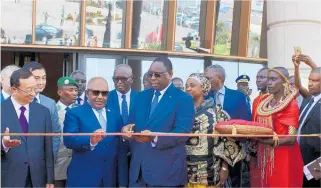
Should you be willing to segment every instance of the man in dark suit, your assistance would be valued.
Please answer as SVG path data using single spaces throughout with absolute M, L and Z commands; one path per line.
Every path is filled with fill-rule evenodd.
M 64 136 L 63 140 L 66 147 L 72 150 L 72 159 L 68 168 L 66 187 L 116 187 L 116 166 L 118 158 L 123 158 L 127 157 L 127 153 L 123 153 L 119 148 L 119 143 L 121 139 L 117 136 L 106 136 L 100 134 L 102 133 L 109 132 L 109 133 L 121 131 L 122 122 L 121 117 L 111 110 L 105 107 L 109 90 L 108 89 L 108 85 L 105 79 L 100 77 L 95 77 L 88 81 L 88 89 L 85 91 L 89 102 L 78 107 L 68 110 L 65 116 L 64 125 L 64 133 L 95 133 L 90 136 Z M 123 174 L 119 176 L 122 178 Z
M 11 93 L 10 88 L 10 78 L 13 72 L 21 68 L 14 65 L 9 65 L 7 66 L 1 70 L 1 82 L 2 88 L 0 98 L 0 102 L 2 102 L 10 97 Z
M 71 77 L 77 82 L 79 88 L 78 91 L 78 96 L 76 100 L 76 104 L 81 105 L 87 102 L 87 98 L 85 94 L 86 86 L 86 81 L 87 81 L 85 73 L 82 72 L 78 70 L 77 70 L 73 72 L 72 72 L 70 76 Z
M 36 80 L 36 87 L 35 89 L 36 95 L 34 99 L 34 102 L 36 102 L 48 108 L 51 114 L 53 129 L 52 127 L 53 132 L 57 133 L 61 133 L 62 132 L 61 128 L 59 124 L 59 119 L 56 104 L 56 102 L 52 99 L 46 96 L 41 94 L 44 90 L 46 86 L 47 78 L 46 70 L 45 69 L 43 65 L 37 62 L 30 62 L 25 64 L 22 68 L 26 70 L 28 70 L 32 73 Z M 55 159 L 57 157 L 60 143 L 60 136 L 54 136 L 52 137 L 53 141 L 53 147 L 54 155 Z
M 107 104 L 107 108 L 117 113 L 117 115 L 121 116 L 123 121 L 123 125 L 128 125 L 128 119 L 131 113 L 133 113 L 133 105 L 134 99 L 137 93 L 137 92 L 131 89 L 133 81 L 133 77 L 132 68 L 128 65 L 122 64 L 117 66 L 114 72 L 113 78 L 114 84 L 116 89 L 111 91 L 108 96 Z M 119 186 L 124 187 L 128 187 L 128 177 L 129 165 L 128 158 L 122 158 L 128 160 L 123 161 L 119 161 L 118 164 L 121 168 L 118 169 L 125 172 L 118 172 L 118 180 L 124 180 L 124 182 L 120 182 Z M 120 149 L 124 150 L 129 156 L 129 145 L 128 141 L 123 141 L 120 146 Z M 119 175 L 121 174 L 126 175 L 120 178 Z
M 213 98 L 216 103 L 214 105 L 221 105 L 225 111 L 229 114 L 232 119 L 241 119 L 251 121 L 252 118 L 251 111 L 248 107 L 245 95 L 239 91 L 233 90 L 228 88 L 224 86 L 225 78 L 225 71 L 223 67 L 219 65 L 212 65 L 206 68 L 205 73 L 206 78 L 210 80 L 211 84 L 211 91 L 208 96 Z M 244 161 L 238 163 L 232 168 L 230 173 L 233 187 L 250 187 L 249 172 L 249 161 L 242 160 Z
M 54 179 L 54 165 L 52 145 L 52 139 L 48 136 L 33 136 L 29 137 L 25 136 L 5 136 L 0 137 L 2 138 L 1 157 L 1 187 L 53 187 Z M 51 119 L 49 110 L 45 107 L 39 104 L 32 102 L 35 96 L 36 81 L 32 74 L 28 71 L 20 70 L 13 72 L 10 81 L 11 85 L 12 97 L 1 103 L 1 130 L 5 134 L 10 132 L 17 133 L 52 133 Z
M 301 93 L 306 97 L 303 101 L 300 110 L 299 124 L 298 135 L 298 141 L 300 145 L 301 152 L 304 163 L 306 165 L 315 160 L 321 156 L 321 149 L 320 138 L 299 137 L 300 135 L 311 134 L 321 134 L 321 120 L 320 116 L 321 110 L 321 68 L 316 66 L 310 59 L 303 55 L 296 60 L 293 60 L 295 67 L 295 73 L 296 85 L 300 90 Z M 312 70 L 309 76 L 308 91 L 301 85 L 301 82 L 299 68 L 300 61 L 304 61 L 307 65 L 311 66 Z M 313 179 L 309 180 L 305 177 L 304 178 L 303 187 L 321 187 L 321 180 L 317 180 Z
M 132 127 L 135 132 L 149 133 L 152 132 L 177 133 L 186 133 L 190 132 L 194 119 L 194 109 L 192 97 L 173 86 L 170 81 L 173 74 L 171 61 L 167 58 L 160 57 L 154 60 L 149 69 L 148 76 L 151 82 L 152 88 L 141 92 L 137 95 L 134 104 L 134 109 L 129 122 L 135 124 L 134 126 L 130 125 L 125 126 L 122 131 L 126 133 L 130 132 Z M 129 135 L 125 137 L 131 140 L 131 148 L 132 156 L 130 166 L 130 187 L 142 187 L 165 186 L 171 187 L 176 186 L 184 186 L 187 182 L 187 170 L 185 144 L 188 137 L 168 137 L 136 136 L 132 137 Z

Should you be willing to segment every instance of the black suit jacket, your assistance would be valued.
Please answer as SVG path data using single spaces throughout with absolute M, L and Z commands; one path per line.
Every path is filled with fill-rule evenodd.
M 320 157 L 321 153 L 321 147 L 320 138 L 314 137 L 301 137 L 300 140 L 300 146 L 301 152 L 303 159 L 305 165 L 316 159 Z M 321 102 L 321 98 L 313 107 L 311 110 L 302 126 L 301 130 L 301 134 L 320 134 L 321 132 L 321 121 L 320 114 Z M 320 181 L 317 181 L 313 179 L 309 181 L 308 182 L 305 177 L 304 187 L 316 186 L 320 186 Z M 301 106 L 300 112 L 303 113 L 303 111 L 306 106 L 307 105 L 310 98 L 304 100 Z
M 23 136 L 11 136 L 10 139 L 18 139 L 22 142 L 20 146 L 12 148 L 6 153 L 1 146 L 2 157 L 1 155 L 1 187 L 24 187 L 26 182 L 26 177 L 28 173 L 28 166 L 30 166 L 30 171 L 33 187 L 44 187 L 48 184 L 54 184 L 54 167 L 52 137 L 36 136 L 27 137 Z M 52 123 L 49 109 L 37 103 L 29 103 L 29 133 L 52 133 Z M 13 104 L 10 97 L 1 103 L 1 132 L 3 133 L 7 126 L 10 130 L 10 133 L 21 133 L 23 132 Z

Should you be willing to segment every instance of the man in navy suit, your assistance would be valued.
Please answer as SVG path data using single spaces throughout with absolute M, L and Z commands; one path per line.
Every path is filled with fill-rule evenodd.
M 10 87 L 10 78 L 13 72 L 21 68 L 15 65 L 9 65 L 2 69 L 1 74 L 1 81 L 2 87 L 0 99 L 0 102 L 2 102 L 8 98 L 9 98 L 11 94 Z
M 53 187 L 54 179 L 54 163 L 51 137 L 47 136 L 32 136 L 28 137 L 24 136 L 6 136 L 1 136 L 2 145 L 1 143 L 1 187 Z M 35 93 L 36 81 L 32 74 L 28 71 L 21 69 L 14 72 L 13 73 L 10 80 L 11 86 L 12 96 L 3 102 L 1 104 L 1 132 L 6 134 L 10 131 L 14 133 L 52 133 L 51 119 L 49 110 L 45 107 L 39 104 L 32 102 L 36 94 Z
M 107 104 L 107 108 L 117 113 L 117 115 L 121 116 L 123 121 L 123 125 L 127 125 L 129 116 L 133 111 L 133 102 L 137 92 L 131 89 L 133 81 L 133 77 L 132 68 L 128 65 L 122 64 L 117 66 L 114 72 L 113 78 L 114 84 L 116 89 L 111 91 L 108 96 Z M 129 165 L 128 158 L 123 158 L 128 160 L 123 161 L 119 161 L 118 164 L 121 168 L 119 169 L 125 172 L 118 172 L 118 174 L 126 174 L 122 178 L 118 177 L 120 179 L 124 180 L 124 182 L 120 182 L 119 186 L 124 187 L 128 187 L 128 177 Z M 128 141 L 123 141 L 121 145 L 120 149 L 129 154 L 129 145 Z
M 81 105 L 85 103 L 86 103 L 87 99 L 85 94 L 86 84 L 87 78 L 86 80 L 86 75 L 82 72 L 78 70 L 77 70 L 73 72 L 72 72 L 70 76 L 71 77 L 77 82 L 79 88 L 78 89 L 78 96 L 76 100 L 76 104 Z
M 129 121 L 135 125 L 129 124 L 121 130 L 126 133 L 132 131 L 146 133 L 154 132 L 175 133 L 189 133 L 191 129 L 194 119 L 194 109 L 192 97 L 180 90 L 174 87 L 170 81 L 173 74 L 171 61 L 167 58 L 160 57 L 154 60 L 149 69 L 148 76 L 151 82 L 152 88 L 141 92 L 137 95 L 134 104 L 134 109 Z M 124 138 L 130 139 L 132 156 L 130 166 L 130 187 L 142 187 L 165 186 L 169 187 L 178 186 L 184 186 L 187 182 L 187 170 L 185 146 L 187 137 L 166 137 L 160 136 L 156 137 L 148 136 L 136 136 L 132 137 L 129 135 Z
M 211 84 L 211 91 L 208 96 L 213 98 L 217 105 L 221 105 L 225 111 L 229 114 L 232 119 L 241 119 L 251 121 L 252 118 L 251 111 L 248 107 L 245 95 L 239 91 L 233 90 L 228 88 L 224 86 L 225 78 L 225 71 L 223 67 L 219 65 L 212 65 L 206 68 L 205 73 L 206 78 L 210 80 Z M 231 170 L 230 175 L 231 173 L 232 185 L 234 187 L 250 187 L 249 180 L 249 165 L 248 161 L 244 161 L 237 163 Z
M 66 147 L 72 150 L 72 159 L 68 168 L 66 187 L 116 187 L 116 166 L 118 158 L 124 158 L 128 156 L 119 149 L 119 143 L 122 139 L 117 136 L 108 136 L 106 137 L 100 133 L 110 132 L 109 133 L 121 131 L 122 122 L 121 117 L 111 110 L 105 107 L 109 90 L 108 89 L 108 85 L 105 79 L 100 77 L 95 77 L 88 81 L 88 89 L 85 91 L 89 102 L 78 107 L 68 110 L 65 116 L 64 125 L 64 133 L 94 133 L 90 136 L 64 136 L 63 140 Z M 122 173 L 119 178 L 123 177 Z
M 36 102 L 46 107 L 50 110 L 52 121 L 52 126 L 53 126 L 52 130 L 56 133 L 60 133 L 62 132 L 61 128 L 59 124 L 59 119 L 56 104 L 56 102 L 52 99 L 46 96 L 41 94 L 44 90 L 46 86 L 47 76 L 46 71 L 43 65 L 37 62 L 30 62 L 25 64 L 22 68 L 26 70 L 28 70 L 34 75 L 37 84 L 35 89 L 36 95 L 34 99 L 34 102 Z M 56 157 L 58 154 L 60 142 L 60 136 L 55 136 L 51 139 L 53 139 L 53 144 L 54 156 Z

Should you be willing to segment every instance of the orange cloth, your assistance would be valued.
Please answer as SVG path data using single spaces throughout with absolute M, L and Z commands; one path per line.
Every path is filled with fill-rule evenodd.
M 264 168 L 265 174 L 262 187 L 302 187 L 303 179 L 303 162 L 299 146 L 299 145 L 296 141 L 295 144 L 291 146 L 281 146 L 274 148 L 274 166 L 271 170 L 272 165 L 271 156 L 266 157 L 268 158 L 266 166 Z M 279 135 L 284 135 L 288 134 L 289 125 L 298 129 L 299 113 L 299 108 L 297 103 L 294 98 L 284 109 L 271 115 L 272 119 L 274 132 Z M 261 148 L 268 147 L 259 143 L 258 148 L 258 161 L 262 160 L 263 154 Z M 272 170 L 272 173 L 269 172 Z

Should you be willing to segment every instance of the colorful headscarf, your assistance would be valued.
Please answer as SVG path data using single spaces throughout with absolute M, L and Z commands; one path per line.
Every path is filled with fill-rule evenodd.
M 211 88 L 211 86 L 210 81 L 203 75 L 205 74 L 199 73 L 194 73 L 190 75 L 189 78 L 191 78 L 195 80 L 200 84 L 201 84 L 202 90 L 202 92 L 205 94 L 203 95 L 207 95 Z

